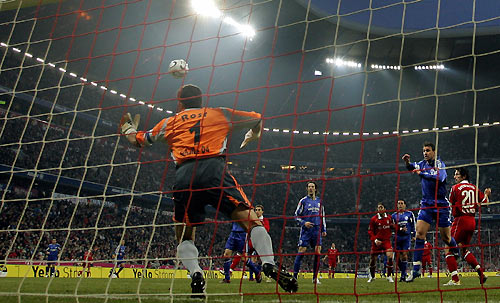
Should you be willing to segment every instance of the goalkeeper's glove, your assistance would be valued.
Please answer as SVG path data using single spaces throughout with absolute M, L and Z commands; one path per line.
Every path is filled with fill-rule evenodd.
M 245 147 L 249 142 L 259 139 L 261 135 L 261 130 L 260 128 L 258 132 L 254 132 L 253 129 L 250 129 L 245 135 L 245 137 L 240 147 L 241 148 Z
M 135 132 L 136 134 L 140 119 L 140 115 L 138 114 L 135 115 L 133 121 L 130 113 L 125 113 L 122 117 L 120 122 L 121 134 L 127 135 Z

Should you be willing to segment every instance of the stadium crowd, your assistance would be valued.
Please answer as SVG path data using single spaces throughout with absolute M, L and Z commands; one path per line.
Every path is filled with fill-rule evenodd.
M 44 199 L 28 202 L 4 202 L 0 214 L 0 260 L 12 259 L 29 260 L 44 260 L 46 247 L 54 237 L 62 246 L 60 261 L 82 261 L 84 252 L 91 247 L 96 248 L 94 261 L 112 262 L 112 253 L 123 236 L 127 247 L 125 259 L 131 264 L 153 266 L 153 261 L 158 259 L 162 265 L 174 265 L 176 243 L 171 219 L 172 213 L 166 210 L 161 210 L 156 214 L 151 210 L 138 207 L 120 208 L 117 204 L 111 203 L 104 205 L 83 198 L 77 204 L 74 200 L 55 200 Z M 347 271 L 353 271 L 356 260 L 356 253 L 360 254 L 359 262 L 363 264 L 368 262 L 369 241 L 366 235 L 367 225 L 365 220 L 358 225 L 354 223 L 338 223 L 328 222 L 327 235 L 324 239 L 325 246 L 334 241 L 341 254 L 341 269 Z M 197 237 L 206 240 L 201 242 L 199 248 L 203 266 L 217 268 L 221 267 L 225 241 L 231 226 L 227 221 L 215 222 L 208 218 L 206 223 L 199 226 Z M 292 217 L 285 222 L 281 217 L 269 217 L 271 222 L 271 235 L 275 244 L 275 252 L 283 256 L 278 258 L 288 269 L 292 266 L 300 229 L 296 225 Z M 481 235 L 482 243 L 494 245 L 484 249 L 485 269 L 496 270 L 498 266 L 492 257 L 498 254 L 500 239 L 499 225 L 490 221 L 483 221 Z M 312 258 L 304 258 L 303 269 L 308 270 L 312 268 Z M 480 247 L 474 247 L 473 251 L 481 252 Z M 445 267 L 444 260 L 440 266 Z

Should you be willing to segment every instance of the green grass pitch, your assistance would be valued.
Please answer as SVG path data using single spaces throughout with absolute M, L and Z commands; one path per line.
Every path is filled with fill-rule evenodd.
M 276 295 L 276 284 L 263 282 L 259 284 L 246 280 L 232 280 L 231 284 L 221 284 L 219 280 L 213 279 L 207 279 L 207 302 L 357 302 L 398 302 L 398 292 L 407 292 L 399 294 L 400 302 L 441 302 L 441 295 L 444 302 L 500 302 L 500 277 L 489 277 L 484 289 L 479 288 L 478 278 L 463 277 L 461 286 L 442 286 L 448 279 L 440 279 L 438 284 L 437 278 L 421 278 L 412 283 L 390 283 L 382 278 L 378 278 L 368 285 L 367 279 L 322 279 L 322 284 L 317 286 L 316 291 L 310 279 L 299 279 L 299 292 L 293 295 L 281 293 Z M 25 278 L 0 278 L 0 299 L 1 303 L 16 302 L 86 302 L 201 302 L 205 301 L 192 299 L 186 295 L 190 293 L 189 279 L 101 279 Z

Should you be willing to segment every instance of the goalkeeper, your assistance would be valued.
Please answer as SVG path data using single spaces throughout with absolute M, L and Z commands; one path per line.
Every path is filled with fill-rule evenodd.
M 169 145 L 171 154 L 176 164 L 174 192 L 174 221 L 184 224 L 176 225 L 176 236 L 179 242 L 177 249 L 177 256 L 190 273 L 192 278 L 191 287 L 195 297 L 204 298 L 205 283 L 198 259 L 198 250 L 194 244 L 196 225 L 205 221 L 205 206 L 209 204 L 242 225 L 249 234 L 254 247 L 261 258 L 265 275 L 275 279 L 286 292 L 296 292 L 298 288 L 297 280 L 287 272 L 278 269 L 274 261 L 271 238 L 253 210 L 251 203 L 236 180 L 227 169 L 225 155 L 228 135 L 234 130 L 249 129 L 240 147 L 244 147 L 250 142 L 259 138 L 261 134 L 262 123 L 260 114 L 219 107 L 215 108 L 202 107 L 202 93 L 199 87 L 189 84 L 181 87 L 177 92 L 178 106 L 176 115 L 162 120 L 149 131 L 137 131 L 140 117 L 136 115 L 133 120 L 128 112 L 124 115 L 120 123 L 122 133 L 130 143 L 139 147 L 151 145 L 157 141 L 163 141 Z

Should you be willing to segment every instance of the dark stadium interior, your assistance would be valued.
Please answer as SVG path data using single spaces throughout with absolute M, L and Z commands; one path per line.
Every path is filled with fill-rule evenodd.
M 163 1 L 107 2 L 88 1 L 64 1 L 19 9 L 0 9 L 0 20 L 24 20 L 0 23 L 0 40 L 11 47 L 0 47 L 0 101 L 0 153 L 0 259 L 40 259 L 50 238 L 56 237 L 63 247 L 61 260 L 80 260 L 90 245 L 99 247 L 95 260 L 107 260 L 122 236 L 127 241 L 129 262 L 144 264 L 159 257 L 165 265 L 173 265 L 176 243 L 172 225 L 172 195 L 175 166 L 165 145 L 160 144 L 147 148 L 133 148 L 119 134 L 119 119 L 127 111 L 141 114 L 141 130 L 148 130 L 177 107 L 176 92 L 182 83 L 193 83 L 203 88 L 206 105 L 262 112 L 267 130 L 259 141 L 242 150 L 238 149 L 245 132 L 229 137 L 228 166 L 253 202 L 265 206 L 265 215 L 271 219 L 271 233 L 277 253 L 295 254 L 299 230 L 293 216 L 298 200 L 306 194 L 305 183 L 311 179 L 317 180 L 327 215 L 328 233 L 324 243 L 335 242 L 345 264 L 356 262 L 356 253 L 362 252 L 362 262 L 368 262 L 369 240 L 366 235 L 367 223 L 381 200 L 393 211 L 398 197 L 406 200 L 409 208 L 418 208 L 421 195 L 419 179 L 406 171 L 400 156 L 406 152 L 419 161 L 422 141 L 437 142 L 439 155 L 449 167 L 467 166 L 479 188 L 492 187 L 495 201 L 500 187 L 499 125 L 492 123 L 500 121 L 499 91 L 500 39 L 498 18 L 491 21 L 487 6 L 478 6 L 474 24 L 467 10 L 438 24 L 418 24 L 413 10 L 406 32 L 401 30 L 401 19 L 392 18 L 404 4 L 396 1 L 374 1 L 373 8 L 394 3 L 394 7 L 373 11 L 373 32 L 368 10 L 338 18 L 336 0 L 324 8 L 315 1 L 307 16 L 307 1 L 255 1 L 250 14 L 248 5 L 226 0 L 224 12 L 241 22 L 250 22 L 257 34 L 252 40 L 242 38 L 232 26 L 193 14 L 188 1 Z M 209 240 L 199 244 L 200 256 L 213 258 L 218 269 L 231 222 L 213 220 L 213 209 L 196 237 Z M 481 239 L 489 238 L 487 269 L 496 270 L 500 265 L 490 258 L 498 254 L 500 239 L 497 205 L 481 210 L 491 216 L 481 221 Z M 166 74 L 169 61 L 184 57 L 191 69 L 183 81 Z M 334 65 L 325 61 L 329 56 L 362 63 L 361 68 Z M 335 135 L 331 132 L 368 133 L 388 131 L 389 135 Z M 444 64 L 445 69 L 417 70 L 416 66 Z M 371 64 L 401 66 L 401 70 L 370 68 Z M 361 8 L 349 5 L 340 9 L 342 15 Z M 284 257 L 282 263 L 291 268 L 294 257 Z M 143 101 L 145 105 L 122 98 L 120 94 Z M 448 185 L 453 184 L 453 169 L 448 169 Z M 40 63 L 35 57 L 54 63 L 55 67 Z M 442 13 L 451 16 L 449 7 L 442 7 Z M 439 127 L 440 131 L 412 131 Z M 359 228 L 358 242 L 352 230 Z M 393 131 L 410 131 L 396 136 Z M 81 81 L 80 76 L 98 84 Z M 312 268 L 311 259 L 303 267 Z

